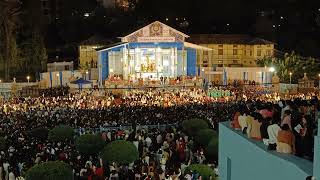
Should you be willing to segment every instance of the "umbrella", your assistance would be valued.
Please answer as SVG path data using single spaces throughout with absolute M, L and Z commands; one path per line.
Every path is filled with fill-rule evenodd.
M 69 83 L 74 84 L 78 84 L 79 88 L 79 90 L 82 90 L 82 85 L 85 84 L 92 84 L 92 82 L 84 79 L 82 78 L 80 78 L 78 79 Z
M 84 78 L 80 78 L 76 80 L 71 82 L 71 84 L 79 84 L 77 85 L 84 84 L 92 84 L 92 82 L 87 80 L 82 79 Z

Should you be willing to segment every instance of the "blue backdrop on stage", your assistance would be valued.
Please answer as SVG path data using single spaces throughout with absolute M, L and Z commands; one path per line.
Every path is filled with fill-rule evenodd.
M 187 48 L 186 51 L 187 49 L 187 75 L 190 76 L 196 76 L 196 49 Z

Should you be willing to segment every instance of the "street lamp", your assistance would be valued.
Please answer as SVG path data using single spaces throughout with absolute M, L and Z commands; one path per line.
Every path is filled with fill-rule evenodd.
M 56 74 L 57 79 L 56 81 L 57 83 L 57 87 L 59 85 L 59 81 L 58 83 L 59 77 L 59 73 Z
M 28 84 L 30 81 L 30 76 L 25 77 L 27 78 Z
M 84 72 L 86 73 L 85 80 L 90 79 L 87 77 L 89 72 L 88 71 Z
M 292 72 L 289 73 L 290 77 L 290 85 L 292 82 Z
M 274 71 L 275 73 L 275 68 L 274 67 L 270 67 L 269 71 L 273 73 Z
M 319 78 L 318 87 L 319 90 L 320 88 L 320 74 L 318 74 Z M 1 81 L 0 80 L 0 82 L 1 82 Z

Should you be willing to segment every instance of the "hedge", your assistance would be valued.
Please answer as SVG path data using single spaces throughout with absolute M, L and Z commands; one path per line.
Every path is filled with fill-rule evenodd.
M 96 154 L 100 152 L 103 148 L 104 147 L 104 143 L 102 139 L 99 136 L 91 134 L 86 134 L 77 138 L 76 141 L 75 146 L 76 144 L 76 149 L 81 153 L 90 155 L 92 154 Z
M 57 126 L 51 130 L 50 131 L 48 136 L 49 140 L 54 141 L 60 141 L 71 140 L 73 138 L 74 132 L 73 128 L 69 127 L 71 126 L 59 125 L 61 126 Z
M 108 144 L 103 150 L 101 155 L 104 162 L 110 162 L 108 163 L 114 162 L 120 164 L 128 164 L 133 162 L 139 158 L 139 153 L 137 149 L 133 143 L 127 141 L 121 140 L 117 140 L 119 141 L 114 141 Z
M 200 131 L 196 134 L 195 139 L 195 141 L 197 144 L 198 145 L 206 147 L 209 143 L 212 138 L 217 137 L 217 135 L 216 131 L 215 131 L 211 129 L 201 129 L 203 130 L 198 130 Z
M 0 151 L 5 151 L 7 149 L 6 142 L 6 141 L 4 137 L 0 137 Z
M 43 163 L 36 165 L 29 169 L 26 173 L 26 180 L 55 180 L 53 179 L 62 180 L 73 180 L 74 178 L 72 168 L 67 164 L 63 162 L 57 161 L 51 161 Z
M 31 129 L 33 130 L 29 131 L 30 138 L 31 137 L 41 140 L 46 140 L 48 137 L 49 130 L 45 128 L 34 128 L 36 129 Z
M 215 137 L 211 139 L 208 145 L 205 150 L 209 160 L 217 160 L 218 156 L 219 139 L 218 137 L 217 137 Z
M 188 119 L 190 120 L 186 120 L 182 122 L 182 127 L 184 132 L 185 132 L 189 135 L 193 136 L 197 134 L 199 130 L 203 129 L 207 129 L 209 128 L 208 124 L 205 120 L 201 119 Z
M 186 168 L 186 172 L 190 171 L 195 172 L 195 171 L 200 174 L 203 180 L 209 180 L 211 175 L 213 180 L 217 179 L 216 178 L 215 175 L 214 170 L 209 167 L 209 166 L 202 164 L 194 164 L 190 165 L 190 166 Z

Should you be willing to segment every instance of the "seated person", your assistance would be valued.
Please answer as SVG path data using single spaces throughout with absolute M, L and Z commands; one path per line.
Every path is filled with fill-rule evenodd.
M 272 124 L 268 126 L 267 130 L 269 139 L 268 142 L 269 146 L 268 144 L 268 149 L 271 150 L 276 150 L 276 148 L 278 140 L 277 141 L 278 134 L 281 129 L 279 125 L 280 121 L 280 118 L 276 119 L 276 118 L 272 120 Z
M 291 130 L 290 129 L 288 124 L 284 124 L 281 128 L 281 129 L 278 133 L 277 141 L 278 139 L 277 148 L 277 152 L 282 153 L 295 154 L 295 137 Z
M 239 116 L 242 114 L 238 111 L 234 114 L 233 121 L 232 120 L 231 125 L 234 129 L 239 130 L 241 129 L 241 127 L 239 123 Z
M 250 115 L 252 116 L 254 120 L 252 121 L 251 122 L 251 127 L 248 132 L 249 132 L 248 135 L 250 137 L 257 140 L 262 140 L 260 129 L 261 125 L 262 125 L 261 120 L 262 120 L 262 116 L 258 113 L 254 112 Z

